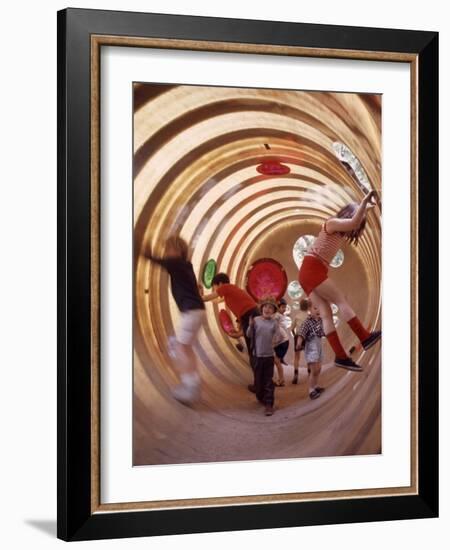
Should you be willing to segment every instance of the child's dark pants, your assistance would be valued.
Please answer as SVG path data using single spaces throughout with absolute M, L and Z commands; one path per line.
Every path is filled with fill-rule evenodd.
M 256 359 L 252 352 L 252 348 L 251 339 L 247 335 L 247 330 L 249 326 L 250 319 L 260 314 L 259 310 L 256 308 L 248 311 L 240 318 L 240 323 L 243 333 L 246 344 L 247 349 L 249 358 L 249 362 L 252 369 L 254 372 Z
M 256 396 L 259 401 L 266 405 L 274 407 L 274 385 L 272 380 L 274 371 L 274 359 L 272 355 L 271 357 L 255 357 L 255 378 Z

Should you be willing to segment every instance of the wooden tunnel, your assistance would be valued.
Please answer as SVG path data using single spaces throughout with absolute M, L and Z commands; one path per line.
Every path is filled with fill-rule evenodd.
M 203 385 L 201 403 L 189 409 L 172 399 L 169 388 L 178 381 L 166 342 L 177 324 L 178 312 L 170 293 L 167 273 L 147 261 L 142 253 L 147 243 L 159 254 L 169 233 L 179 233 L 193 248 L 192 262 L 199 281 L 206 261 L 215 258 L 219 270 L 229 274 L 231 281 L 244 288 L 247 269 L 258 258 L 273 258 L 283 265 L 291 282 L 297 280 L 298 270 L 293 258 L 293 247 L 300 235 L 317 234 L 323 221 L 347 203 L 359 201 L 364 196 L 356 178 L 349 173 L 332 148 L 335 142 L 344 143 L 360 162 L 372 187 L 381 192 L 381 97 L 377 95 L 280 90 L 134 84 L 134 356 L 133 463 L 137 465 L 381 453 L 381 345 L 367 352 L 356 352 L 355 358 L 364 366 L 364 373 L 352 373 L 332 366 L 332 353 L 324 341 L 325 358 L 321 384 L 327 388 L 318 400 L 309 400 L 304 367 L 298 386 L 291 385 L 292 366 L 285 367 L 287 386 L 276 390 L 276 414 L 266 419 L 246 386 L 252 380 L 246 354 L 239 352 L 221 328 L 217 315 L 222 304 L 207 304 L 207 321 L 194 348 L 199 359 Z M 336 281 L 363 322 L 371 328 L 381 327 L 381 213 L 378 207 L 369 213 L 365 233 L 357 247 L 345 245 L 343 266 L 330 269 L 330 276 Z M 257 171 L 257 165 L 274 158 L 290 168 L 289 172 L 270 177 Z M 356 344 L 356 338 L 343 321 L 337 326 L 346 350 Z M 286 362 L 292 365 L 292 340 Z

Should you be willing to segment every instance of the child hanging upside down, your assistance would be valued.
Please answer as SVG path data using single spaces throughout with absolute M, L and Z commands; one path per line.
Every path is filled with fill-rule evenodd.
M 350 370 L 360 372 L 364 369 L 349 357 L 342 346 L 333 322 L 331 304 L 336 304 L 339 308 L 341 318 L 346 321 L 357 336 L 365 350 L 371 348 L 381 337 L 381 331 L 369 332 L 361 323 L 342 292 L 328 276 L 328 266 L 345 241 L 356 246 L 365 228 L 367 210 L 377 205 L 371 201 L 376 198 L 376 193 L 372 191 L 365 196 L 360 204 L 348 204 L 334 216 L 325 221 L 318 236 L 309 248 L 303 260 L 299 273 L 299 283 L 309 296 L 313 305 L 317 306 L 322 317 L 325 334 L 335 354 L 335 365 Z

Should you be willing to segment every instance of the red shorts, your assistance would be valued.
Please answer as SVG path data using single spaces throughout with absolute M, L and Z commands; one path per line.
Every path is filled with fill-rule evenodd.
M 328 278 L 328 267 L 320 260 L 314 256 L 306 255 L 303 260 L 299 273 L 298 279 L 301 286 L 307 295 L 308 295 L 320 284 Z

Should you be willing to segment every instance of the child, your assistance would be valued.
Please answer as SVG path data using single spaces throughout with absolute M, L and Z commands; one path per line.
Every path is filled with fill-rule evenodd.
M 279 332 L 280 334 L 279 338 L 274 340 L 275 364 L 278 375 L 278 381 L 274 384 L 279 387 L 285 386 L 283 367 L 284 358 L 289 348 L 289 337 L 285 325 L 286 318 L 284 314 L 286 310 L 287 306 L 286 300 L 280 299 L 278 306 L 278 312 L 275 313 L 273 317 L 278 323 Z
M 262 315 L 257 317 L 252 317 L 249 321 L 249 326 L 247 330 L 247 337 L 253 339 L 253 350 L 255 357 L 255 378 L 256 396 L 259 401 L 265 405 L 265 416 L 272 416 L 274 412 L 274 384 L 272 380 L 274 369 L 273 340 L 281 338 L 278 322 L 273 317 L 277 310 L 277 306 L 274 300 L 268 299 L 261 302 L 261 307 Z
M 256 303 L 249 294 L 234 284 L 230 284 L 230 280 L 227 274 L 223 273 L 217 273 L 212 282 L 213 292 L 208 295 L 203 297 L 203 301 L 210 301 L 223 296 L 226 305 L 237 318 L 246 342 L 250 365 L 254 372 L 254 362 L 251 350 L 251 344 L 247 334 L 247 330 L 249 326 L 249 322 L 252 317 L 260 314 Z M 254 383 L 248 386 L 249 391 L 255 392 Z
M 367 210 L 375 206 L 371 199 L 376 197 L 376 193 L 371 190 L 364 198 L 360 204 L 349 204 L 340 210 L 335 217 L 330 218 L 324 223 L 318 236 L 308 250 L 303 260 L 299 273 L 299 281 L 302 287 L 309 296 L 313 304 L 317 306 L 322 317 L 325 334 L 335 354 L 334 365 L 350 370 L 361 372 L 363 369 L 350 358 L 343 348 L 333 323 L 331 306 L 332 302 L 339 307 L 340 317 L 347 322 L 359 339 L 364 349 L 367 350 L 375 344 L 381 337 L 381 331 L 370 332 L 363 326 L 343 294 L 333 281 L 328 278 L 328 266 L 339 249 L 343 245 L 345 240 L 356 245 L 364 230 Z
M 316 306 L 311 305 L 311 313 L 307 319 L 303 322 L 298 332 L 298 344 L 300 347 L 303 342 L 306 344 L 304 350 L 306 363 L 308 367 L 309 381 L 309 397 L 312 399 L 317 399 L 325 389 L 318 385 L 318 379 L 320 374 L 323 356 L 322 351 L 322 343 L 321 338 L 325 336 L 319 310 Z
M 196 340 L 200 329 L 205 317 L 205 307 L 199 292 L 197 283 L 192 264 L 189 260 L 189 249 L 187 244 L 181 237 L 169 237 L 165 244 L 165 254 L 163 258 L 153 256 L 150 250 L 145 254 L 148 259 L 164 268 L 169 273 L 171 284 L 171 292 L 180 312 L 180 319 L 177 329 L 177 336 L 175 344 L 175 352 L 177 359 L 177 369 L 180 374 L 181 384 L 172 390 L 174 397 L 181 402 L 188 405 L 193 404 L 200 396 L 200 378 L 198 373 L 196 357 L 192 347 Z
M 292 328 L 292 333 L 294 337 L 294 376 L 291 384 L 298 384 L 298 373 L 300 362 L 301 351 L 303 350 L 305 345 L 304 340 L 299 345 L 299 340 L 298 331 L 300 327 L 307 318 L 308 316 L 308 310 L 311 306 L 311 302 L 305 298 L 300 301 L 300 310 L 294 318 L 294 322 Z

